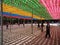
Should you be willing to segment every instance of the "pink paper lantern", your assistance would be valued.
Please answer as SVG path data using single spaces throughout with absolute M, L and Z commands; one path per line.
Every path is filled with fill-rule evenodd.
M 40 0 L 40 1 L 46 8 L 50 14 L 53 19 L 60 19 L 60 0 Z

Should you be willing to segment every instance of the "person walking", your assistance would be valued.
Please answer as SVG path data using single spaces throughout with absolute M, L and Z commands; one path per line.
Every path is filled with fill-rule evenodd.
M 47 35 L 50 39 L 50 26 L 49 22 L 47 22 L 46 29 L 46 36 L 45 36 L 47 39 Z
M 40 28 L 39 21 L 38 23 L 38 28 Z
M 23 27 L 25 27 L 25 22 L 23 22 Z
M 6 29 L 8 29 L 8 21 L 6 24 Z
M 41 32 L 43 32 L 43 26 L 44 26 L 42 21 L 41 24 Z

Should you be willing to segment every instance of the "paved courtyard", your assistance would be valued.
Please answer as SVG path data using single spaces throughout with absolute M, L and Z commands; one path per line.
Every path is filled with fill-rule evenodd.
M 37 25 L 33 25 L 33 34 L 31 34 L 32 32 L 31 25 L 30 24 L 26 24 L 24 28 L 23 25 L 17 26 L 19 25 L 12 25 L 14 26 L 10 25 L 12 26 L 10 30 L 10 28 L 8 29 L 4 28 L 6 27 L 4 25 L 3 36 L 3 45 L 59 45 L 60 43 L 60 34 L 59 36 L 60 32 L 60 27 L 58 26 L 51 26 L 50 31 L 51 29 L 50 35 L 51 33 L 51 38 L 45 38 L 45 33 L 46 33 L 45 29 L 46 30 L 44 25 L 44 30 L 45 31 L 41 32 L 41 28 L 37 28 Z M 10 26 L 9 25 L 9 27 L 10 27 Z

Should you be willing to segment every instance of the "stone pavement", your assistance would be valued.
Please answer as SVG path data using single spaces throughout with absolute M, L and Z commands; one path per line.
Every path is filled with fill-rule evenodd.
M 4 30 L 3 37 L 3 45 L 59 45 L 60 39 L 60 34 L 59 36 L 60 32 L 60 28 L 57 26 L 51 26 L 51 28 L 50 31 L 51 29 L 50 35 L 51 33 L 51 38 L 45 38 L 45 32 L 46 31 L 41 32 L 41 30 L 38 30 L 36 25 L 35 27 L 34 25 L 33 30 L 33 34 L 31 34 L 31 30 L 32 32 L 31 28 L 32 27 L 28 25 L 27 27 L 27 24 L 25 28 L 21 28 L 23 27 L 16 29 L 16 28 L 12 30 L 11 29 L 11 33 L 10 30 Z M 44 29 L 45 30 L 45 26 Z M 15 27 L 15 26 L 14 25 L 14 27 Z M 35 29 L 36 29 L 36 30 L 35 31 Z

